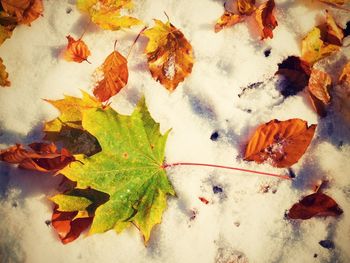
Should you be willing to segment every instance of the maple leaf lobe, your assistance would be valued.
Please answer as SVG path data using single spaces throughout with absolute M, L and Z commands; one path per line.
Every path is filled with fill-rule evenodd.
M 163 211 L 166 207 L 166 196 L 175 194 L 163 168 L 164 150 L 168 132 L 162 136 L 159 131 L 159 126 L 151 117 L 143 101 L 141 101 L 131 116 L 118 115 L 111 107 L 84 110 L 82 126 L 97 138 L 102 148 L 101 152 L 90 157 L 80 156 L 76 158 L 81 161 L 72 164 L 60 172 L 70 179 L 77 182 L 77 188 L 89 188 L 109 194 L 109 200 L 97 208 L 89 234 L 104 232 L 113 228 L 119 232 L 132 223 L 138 226 L 144 237 L 146 243 L 149 239 L 153 225 L 160 223 Z M 129 158 L 124 158 L 127 151 Z

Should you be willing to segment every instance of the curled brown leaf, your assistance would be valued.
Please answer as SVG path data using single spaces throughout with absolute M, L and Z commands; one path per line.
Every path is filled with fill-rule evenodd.
M 49 144 L 43 143 L 33 143 L 29 145 L 28 149 L 19 144 L 16 145 L 4 150 L 0 150 L 0 160 L 9 163 L 14 164 L 18 164 L 20 168 L 37 171 L 44 172 L 54 172 L 62 169 L 70 163 L 76 160 L 64 147 L 60 152 L 57 148 L 53 143 Z
M 256 11 L 256 13 L 255 18 L 258 24 L 261 31 L 261 38 L 264 39 L 269 38 L 273 38 L 273 30 L 277 27 L 278 23 L 273 13 L 275 8 L 275 4 L 274 0 L 268 0 L 268 1 L 260 5 Z

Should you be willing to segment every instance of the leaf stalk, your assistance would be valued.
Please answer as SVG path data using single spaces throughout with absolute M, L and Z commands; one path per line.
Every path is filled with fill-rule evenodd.
M 177 162 L 175 163 L 169 163 L 171 164 L 166 163 L 162 165 L 163 170 L 164 169 L 169 168 L 176 166 L 195 166 L 210 167 L 224 169 L 239 171 L 248 173 L 252 173 L 256 174 L 269 176 L 287 180 L 292 180 L 292 178 L 287 175 L 283 175 L 271 173 L 262 172 L 253 170 L 240 168 L 228 166 L 219 165 L 211 164 L 198 163 L 186 162 Z

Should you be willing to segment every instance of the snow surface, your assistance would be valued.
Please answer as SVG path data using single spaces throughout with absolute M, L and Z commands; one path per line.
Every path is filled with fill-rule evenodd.
M 152 115 L 161 125 L 162 132 L 172 127 L 166 150 L 166 162 L 186 161 L 219 164 L 282 174 L 287 174 L 287 170 L 242 161 L 242 147 L 256 126 L 272 119 L 302 118 L 310 124 L 319 123 L 314 140 L 301 160 L 292 167 L 298 177 L 292 181 L 204 167 L 174 167 L 167 171 L 177 193 L 177 198 L 170 198 L 162 222 L 153 232 L 149 245 L 145 247 L 138 231 L 134 227 L 118 235 L 113 231 L 88 237 L 81 237 L 73 243 L 62 246 L 52 228 L 45 223 L 51 216 L 52 205 L 45 196 L 55 193 L 51 190 L 61 178 L 55 180 L 1 163 L 0 181 L 0 263 L 27 262 L 31 263 L 52 262 L 182 262 L 220 263 L 239 262 L 350 262 L 350 141 L 349 130 L 334 113 L 321 121 L 313 111 L 304 93 L 284 99 L 278 91 L 277 64 L 290 55 L 300 55 L 300 41 L 307 32 L 324 19 L 323 11 L 325 6 L 315 2 L 276 0 L 278 25 L 272 40 L 260 41 L 252 19 L 216 34 L 213 29 L 214 22 L 223 12 L 223 0 L 136 0 L 135 15 L 151 26 L 153 18 L 165 20 L 164 10 L 168 14 L 173 24 L 180 29 L 192 44 L 196 59 L 192 74 L 171 94 L 151 78 L 143 52 L 146 42 L 144 38 L 139 39 L 129 58 L 130 79 L 127 87 L 112 99 L 114 108 L 124 114 L 130 114 L 139 98 L 144 95 Z M 118 32 L 103 31 L 90 24 L 83 39 L 93 52 L 88 63 L 78 64 L 64 61 L 58 56 L 66 44 L 65 36 L 70 34 L 77 39 L 88 25 L 88 19 L 79 13 L 73 0 L 45 0 L 45 14 L 29 27 L 20 26 L 15 29 L 13 36 L 0 47 L 0 52 L 11 78 L 12 87 L 0 90 L 0 147 L 4 148 L 16 143 L 29 143 L 42 138 L 42 124 L 59 113 L 42 98 L 59 99 L 65 94 L 80 96 L 80 89 L 91 92 L 94 83 L 93 72 L 113 49 L 114 41 L 118 40 L 117 49 L 126 55 L 140 28 Z M 311 193 L 313 185 L 325 178 L 331 182 L 325 192 L 336 200 L 345 213 L 338 218 L 315 218 L 304 221 L 291 221 L 284 218 L 285 211 L 302 197 Z M 342 53 L 320 63 L 319 67 L 326 67 L 329 61 L 343 61 L 350 56 L 349 48 L 344 47 Z M 338 23 L 344 26 L 350 18 L 348 13 L 331 9 Z M 319 245 L 319 241 L 328 239 L 334 242 L 336 248 L 328 250 Z M 255 82 L 264 82 L 254 88 L 242 90 Z M 215 142 L 209 139 L 215 130 L 219 136 Z M 210 204 L 203 204 L 197 197 L 205 197 Z M 213 186 L 221 187 L 222 192 L 213 193 Z M 264 56 L 265 49 L 272 49 L 269 57 Z M 269 192 L 262 191 L 268 184 Z

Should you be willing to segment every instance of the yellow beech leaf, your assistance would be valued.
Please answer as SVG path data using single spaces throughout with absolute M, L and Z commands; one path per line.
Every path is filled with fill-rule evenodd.
M 103 29 L 108 30 L 119 30 L 123 28 L 129 28 L 136 25 L 142 24 L 142 22 L 136 18 L 129 16 L 118 16 L 114 13 L 110 12 L 101 13 L 103 12 L 95 12 L 91 17 L 92 21 Z
M 181 82 L 191 73 L 193 65 L 193 53 L 191 45 L 180 30 L 173 26 L 170 22 L 164 23 L 159 20 L 155 20 L 155 27 L 145 30 L 143 34 L 149 39 L 148 43 L 145 50 L 148 60 L 148 65 L 153 78 L 158 81 L 170 91 L 174 90 L 178 85 Z
M 6 68 L 3 63 L 3 61 L 0 57 L 0 86 L 6 87 L 4 86 L 10 86 L 10 81 L 8 79 L 8 73 L 6 72 Z
M 216 33 L 227 27 L 230 27 L 234 25 L 243 21 L 245 17 L 237 14 L 230 13 L 232 12 L 225 11 L 223 15 L 216 21 L 215 28 L 215 33 Z
M 251 15 L 255 10 L 256 9 L 255 4 L 255 0 L 237 0 L 237 8 L 238 12 L 242 15 Z
M 319 60 L 329 55 L 334 52 L 338 51 L 340 48 L 339 46 L 325 43 L 321 38 L 321 30 L 317 27 L 316 26 L 313 30 L 308 33 L 308 34 L 302 41 L 301 54 L 302 52 L 301 59 L 311 65 L 312 65 Z
M 77 5 L 78 9 L 86 13 L 90 16 L 92 21 L 103 29 L 110 30 L 118 30 L 124 28 L 129 28 L 135 25 L 143 24 L 140 20 L 134 17 L 121 15 L 121 9 L 131 9 L 132 5 L 133 5 L 131 0 L 78 0 Z

